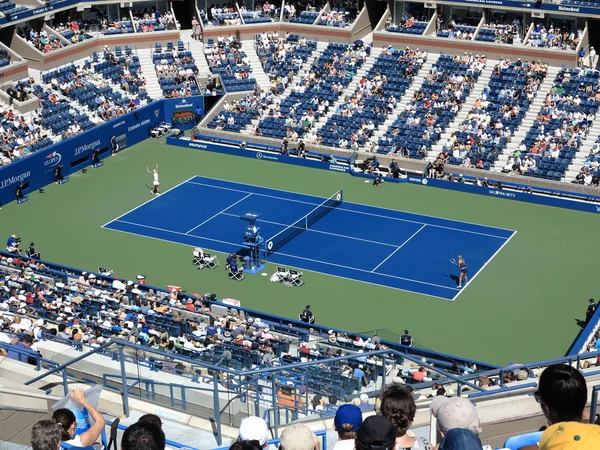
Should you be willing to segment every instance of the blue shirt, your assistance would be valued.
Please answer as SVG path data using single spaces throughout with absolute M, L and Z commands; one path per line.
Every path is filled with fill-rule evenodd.
M 357 367 L 356 369 L 355 367 L 353 374 L 353 378 L 361 380 L 365 377 L 365 374 L 363 370 Z
M 31 349 L 21 342 L 19 342 L 13 346 L 19 350 L 15 350 L 9 349 L 7 352 L 7 358 L 8 358 L 23 362 L 28 362 L 29 354 L 19 352 L 25 350 L 31 353 L 32 351 Z

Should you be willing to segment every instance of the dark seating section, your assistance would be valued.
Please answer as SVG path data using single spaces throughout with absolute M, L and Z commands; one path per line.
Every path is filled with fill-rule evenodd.
M 578 150 L 582 141 L 587 135 L 592 124 L 592 119 L 598 111 L 598 102 L 594 99 L 599 90 L 598 85 L 600 74 L 595 71 L 582 71 L 578 69 L 568 69 L 564 68 L 557 74 L 552 91 L 548 94 L 543 107 L 522 143 L 526 147 L 526 151 L 521 153 L 521 159 L 531 154 L 536 162 L 536 169 L 528 169 L 524 174 L 529 176 L 552 179 L 558 181 L 562 179 L 575 154 Z M 552 95 L 560 95 L 561 99 L 557 101 L 552 100 Z
M 356 133 L 358 145 L 364 146 L 378 127 L 385 121 L 395 104 L 405 93 L 420 69 L 419 58 L 410 50 L 401 50 L 387 49 L 375 59 L 373 66 L 363 79 L 347 103 L 342 106 L 341 110 L 332 115 L 321 130 L 322 144 L 329 146 L 341 146 L 349 149 L 352 141 L 352 135 Z M 368 93 L 363 86 L 367 83 L 374 83 Z M 361 110 L 351 108 L 353 103 L 362 104 Z M 377 83 L 381 83 L 381 89 L 376 89 Z M 340 138 L 344 141 L 345 145 L 340 145 Z M 374 130 L 370 130 L 370 125 L 374 126 Z
M 11 60 L 11 56 L 9 52 L 7 50 L 1 49 L 0 50 L 0 67 L 3 67 L 9 65 Z
M 409 26 L 399 26 L 393 25 L 388 28 L 387 31 L 391 32 L 408 34 L 423 35 L 428 24 L 427 22 L 423 22 L 415 21 Z
M 451 55 L 441 55 L 430 73 L 419 90 L 415 95 L 409 105 L 409 109 L 402 112 L 379 141 L 378 153 L 398 152 L 401 148 L 401 153 L 415 159 L 422 159 L 438 140 L 445 129 L 454 119 L 458 110 L 469 94 L 473 85 L 479 77 L 480 71 L 472 69 L 466 59 L 457 58 L 455 61 Z
M 291 77 L 297 74 L 300 68 L 302 63 L 306 62 L 317 46 L 317 42 L 304 39 L 300 39 L 299 35 L 290 35 L 287 40 L 280 38 L 275 42 L 265 45 L 258 34 L 256 38 L 257 54 L 264 70 L 272 81 L 284 77 L 288 77 L 288 85 L 291 81 Z M 276 85 L 273 93 L 280 94 L 287 86 L 280 82 Z M 285 45 L 289 45 L 292 49 L 285 52 L 285 56 L 282 56 L 281 50 Z
M 299 17 L 294 17 L 289 19 L 290 22 L 305 24 L 313 24 L 319 16 L 319 12 L 306 11 L 302 11 Z
M 461 156 L 457 157 L 453 156 L 449 157 L 448 163 L 454 165 L 460 165 L 464 163 L 464 158 L 468 157 L 470 162 L 469 166 L 489 170 L 491 166 L 506 147 L 511 137 L 519 126 L 527 112 L 537 89 L 533 86 L 539 86 L 545 77 L 547 66 L 543 64 L 539 64 L 518 61 L 510 63 L 502 60 L 495 67 L 488 84 L 475 104 L 466 120 L 459 125 L 458 130 L 454 133 L 455 139 L 454 146 L 465 146 Z M 486 98 L 489 103 L 486 108 L 482 98 Z M 453 148 L 446 148 L 451 154 L 453 153 Z M 481 102 L 481 107 L 476 105 Z M 483 133 L 486 137 L 482 138 Z
M 0 2 L 0 12 L 7 16 L 25 11 L 29 10 L 26 6 L 20 5 L 16 5 L 14 2 L 10 1 L 2 1 L 4 2 Z
M 319 116 L 318 108 L 321 103 L 328 102 L 328 106 L 324 107 L 323 114 L 327 113 L 328 108 L 336 102 L 341 94 L 339 90 L 332 90 L 334 84 L 346 88 L 363 63 L 363 59 L 357 55 L 363 47 L 350 46 L 345 44 L 330 43 L 318 59 L 311 67 L 309 72 L 315 75 L 313 79 L 302 80 L 300 89 L 295 89 L 285 98 L 281 102 L 279 115 L 274 114 L 271 108 L 269 115 L 260 122 L 260 128 L 263 136 L 281 139 L 286 136 L 287 130 L 296 131 L 299 137 L 303 136 L 305 132 Z M 367 53 L 371 49 L 367 47 Z

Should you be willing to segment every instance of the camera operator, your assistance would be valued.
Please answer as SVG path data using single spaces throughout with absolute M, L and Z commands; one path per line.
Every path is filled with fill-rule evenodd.
M 387 177 L 397 178 L 396 179 L 400 177 L 400 169 L 395 159 L 389 164 L 388 171 Z
M 40 253 L 35 250 L 35 246 L 34 242 L 30 242 L 29 247 L 26 253 L 27 253 L 28 257 L 32 258 L 33 259 L 41 259 Z
M 7 252 L 16 254 L 21 255 L 19 247 L 21 240 L 22 239 L 13 234 L 8 238 L 6 248 Z

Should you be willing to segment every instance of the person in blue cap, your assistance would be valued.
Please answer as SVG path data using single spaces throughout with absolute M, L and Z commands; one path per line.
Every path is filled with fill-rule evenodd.
M 332 450 L 354 450 L 356 435 L 362 423 L 362 411 L 358 407 L 351 404 L 346 404 L 339 407 L 336 413 L 334 421 L 334 429 L 338 434 L 338 440 Z

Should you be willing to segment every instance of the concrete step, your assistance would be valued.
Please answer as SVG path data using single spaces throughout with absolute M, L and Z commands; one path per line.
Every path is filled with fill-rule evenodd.
M 153 99 L 158 99 L 163 98 L 163 93 L 159 83 L 155 68 L 153 63 L 151 54 L 149 49 L 143 49 L 138 52 L 139 61 L 146 81 L 146 89 L 149 96 Z

